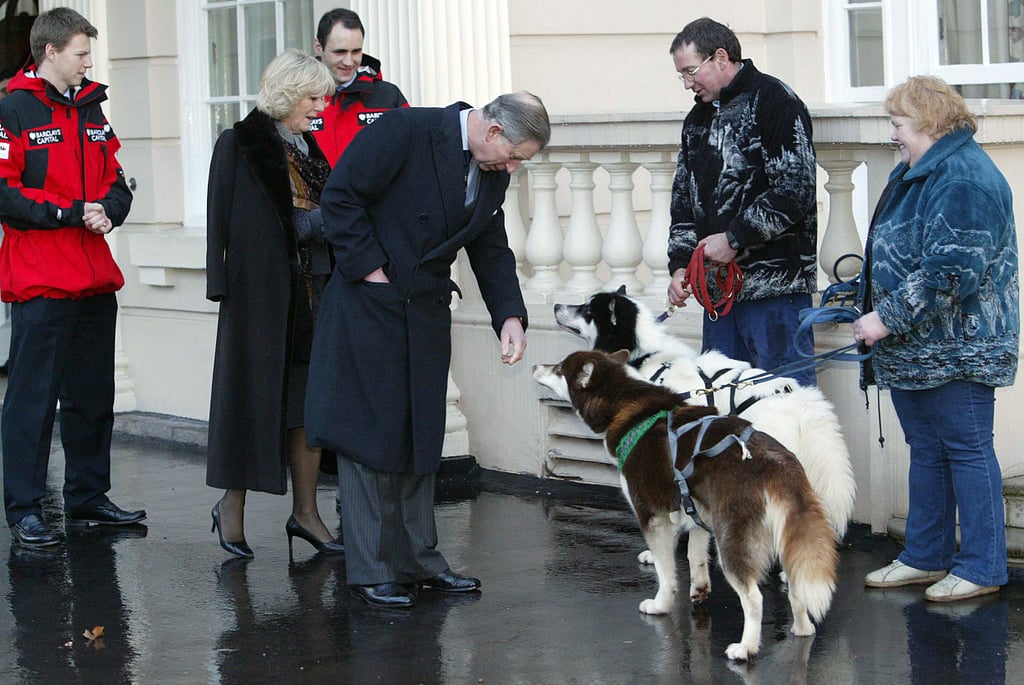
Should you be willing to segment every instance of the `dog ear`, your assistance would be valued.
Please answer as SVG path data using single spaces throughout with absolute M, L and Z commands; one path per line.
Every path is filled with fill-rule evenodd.
M 621 349 L 609 355 L 613 360 L 621 364 L 624 364 L 628 362 L 630 354 L 629 350 L 625 349 Z
M 596 364 L 592 361 L 587 361 L 581 368 L 576 377 L 576 385 L 581 388 L 587 387 L 592 378 L 593 372 Z
M 616 294 L 621 295 L 625 295 L 626 293 L 626 288 L 625 284 L 623 284 L 617 289 Z

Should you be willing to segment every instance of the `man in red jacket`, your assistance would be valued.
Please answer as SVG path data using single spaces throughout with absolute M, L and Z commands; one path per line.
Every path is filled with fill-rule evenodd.
M 29 34 L 34 64 L 11 79 L 8 96 L 0 102 L 0 218 L 4 227 L 0 248 L 0 297 L 12 305 L 8 385 L 0 421 L 2 436 L 5 510 L 14 540 L 25 546 L 42 547 L 60 543 L 60 535 L 41 517 L 51 438 L 58 399 L 61 412 L 60 428 L 66 463 L 63 493 L 65 514 L 69 523 L 115 525 L 133 524 L 145 518 L 145 511 L 123 511 L 105 496 L 110 487 L 110 445 L 113 422 L 116 292 L 125 283 L 104 236 L 125 220 L 133 200 L 115 155 L 120 145 L 101 109 L 107 87 L 85 79 L 95 27 L 73 9 L 57 8 L 38 16 Z
M 380 61 L 363 53 L 364 27 L 358 15 L 349 9 L 333 9 L 324 14 L 319 21 L 314 47 L 316 56 L 330 68 L 336 84 L 336 93 L 328 99 L 327 107 L 310 129 L 332 167 L 358 132 L 375 121 L 384 111 L 409 105 L 397 86 L 382 79 Z
M 410 106 L 398 87 L 382 79 L 380 60 L 363 53 L 365 29 L 357 13 L 349 9 L 339 8 L 326 12 L 319 21 L 314 45 L 315 55 L 330 68 L 336 84 L 336 92 L 327 100 L 327 106 L 322 115 L 313 121 L 310 130 L 333 169 L 345 149 L 360 130 L 375 122 L 380 115 L 391 109 Z M 340 483 L 336 501 L 336 510 L 340 513 Z M 323 470 L 330 472 L 330 465 Z

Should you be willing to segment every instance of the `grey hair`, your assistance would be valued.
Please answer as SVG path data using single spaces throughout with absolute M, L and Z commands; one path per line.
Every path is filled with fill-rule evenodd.
M 257 108 L 275 120 L 282 120 L 292 113 L 299 102 L 306 96 L 325 96 L 334 91 L 335 84 L 332 74 L 327 66 L 313 57 L 295 49 L 291 49 L 274 58 L 266 67 L 261 78 L 256 104 Z
M 537 142 L 542 150 L 550 141 L 551 129 L 547 112 L 540 98 L 526 91 L 500 95 L 482 108 L 481 113 L 485 120 L 495 122 L 502 126 L 504 137 L 514 146 L 530 140 Z

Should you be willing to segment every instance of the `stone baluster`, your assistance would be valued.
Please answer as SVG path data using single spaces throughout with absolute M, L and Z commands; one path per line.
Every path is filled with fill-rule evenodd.
M 572 193 L 572 208 L 566 232 L 563 251 L 565 259 L 572 269 L 572 275 L 564 286 L 567 291 L 578 293 L 591 293 L 600 289 L 602 284 L 596 273 L 597 266 L 601 259 L 602 245 L 602 237 L 596 219 L 594 203 L 594 193 L 595 185 L 593 174 L 598 165 L 590 161 L 587 154 L 574 155 L 574 160 L 562 163 L 569 170 L 571 178 L 570 186 Z
M 636 270 L 641 261 L 642 241 L 636 220 L 632 197 L 634 186 L 632 176 L 639 164 L 629 161 L 629 153 L 616 154 L 608 161 L 600 162 L 609 175 L 609 188 L 611 195 L 611 210 L 603 247 L 602 256 L 611 273 L 608 284 L 612 286 L 625 285 L 628 291 L 639 292 L 642 285 L 636 276 Z M 591 157 L 598 161 L 596 154 Z
M 667 246 L 671 221 L 670 216 L 670 201 L 672 184 L 677 165 L 671 152 L 658 153 L 655 161 L 643 162 L 643 166 L 650 174 L 651 205 L 650 220 L 643 249 L 643 260 L 652 272 L 652 281 L 644 290 L 644 294 L 654 296 L 666 296 L 671 277 L 668 270 Z
M 557 210 L 555 193 L 557 189 L 555 176 L 562 165 L 548 161 L 547 154 L 538 154 L 535 161 L 528 162 L 528 177 L 534 200 L 534 214 L 526 241 L 525 250 L 526 258 L 533 271 L 533 276 L 527 280 L 524 289 L 529 292 L 542 295 L 542 301 L 549 294 L 559 289 L 561 285 L 558 269 L 562 261 L 563 236 Z
M 853 210 L 853 192 L 852 173 L 862 162 L 854 158 L 854 152 L 845 150 L 825 150 L 818 153 L 817 162 L 826 171 L 828 178 L 824 186 L 829 196 L 829 206 L 828 219 L 819 252 L 819 265 L 832 283 L 854 277 L 860 272 L 861 260 L 852 258 L 840 259 L 846 255 L 862 255 L 863 247 L 858 233 Z
M 521 180 L 526 174 L 524 167 L 520 167 L 516 172 L 511 175 L 503 208 L 505 219 L 505 228 L 509 245 L 515 256 L 517 272 L 520 285 L 524 284 L 526 280 L 523 269 L 527 236 L 526 225 L 522 213 Z

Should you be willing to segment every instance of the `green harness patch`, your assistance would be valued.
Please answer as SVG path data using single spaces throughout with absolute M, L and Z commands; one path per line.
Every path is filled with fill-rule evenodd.
M 669 414 L 669 410 L 662 410 L 634 426 L 622 439 L 616 449 L 615 453 L 618 463 L 618 470 L 621 472 L 629 456 L 637 443 L 650 429 L 659 419 L 666 418 Z

